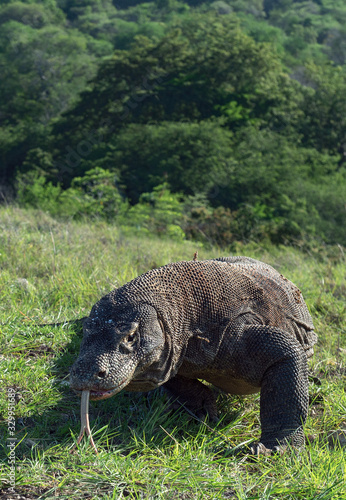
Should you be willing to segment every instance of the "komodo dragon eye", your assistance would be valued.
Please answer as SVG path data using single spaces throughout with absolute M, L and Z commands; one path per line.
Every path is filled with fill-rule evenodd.
M 127 332 L 127 335 L 123 338 L 123 342 L 130 346 L 135 342 L 137 338 L 138 328 L 138 323 L 135 323 L 131 325 L 131 327 L 130 331 Z
M 137 336 L 137 332 L 134 332 L 130 334 L 125 338 L 126 342 L 131 343 L 133 343 Z
M 123 332 L 122 340 L 120 341 L 119 348 L 121 353 L 127 354 L 133 351 L 136 342 L 138 337 L 138 323 L 136 323 L 131 325 L 131 328 L 128 328 L 126 332 Z

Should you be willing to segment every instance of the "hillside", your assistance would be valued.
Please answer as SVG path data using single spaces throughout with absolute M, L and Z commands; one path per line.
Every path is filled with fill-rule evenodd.
M 7 0 L 0 5 L 0 101 L 0 198 L 20 205 L 43 208 L 54 215 L 77 219 L 88 215 L 121 222 L 133 216 L 132 207 L 141 220 L 135 224 L 163 233 L 173 224 L 179 234 L 226 246 L 239 241 L 268 240 L 277 244 L 345 244 L 346 154 L 346 7 L 343 1 L 319 0 L 306 2 L 261 0 L 194 1 L 160 0 L 153 2 L 113 2 L 109 0 L 65 0 L 19 1 Z M 176 213 L 157 228 L 147 223 L 149 207 L 157 212 L 163 185 L 172 194 Z

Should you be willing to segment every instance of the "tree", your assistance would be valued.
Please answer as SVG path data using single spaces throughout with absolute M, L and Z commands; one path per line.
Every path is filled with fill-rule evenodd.
M 125 191 L 131 202 L 138 202 L 141 192 L 151 191 L 156 185 L 167 182 L 173 192 L 181 192 L 185 194 L 207 193 L 213 189 L 217 172 L 223 170 L 226 162 L 232 155 L 231 140 L 232 134 L 226 129 L 222 127 L 222 122 L 213 120 L 194 123 L 162 122 L 158 125 L 150 124 L 131 124 L 118 134 L 114 142 L 114 164 L 119 167 L 121 181 L 126 187 Z
M 344 68 L 330 65 L 326 65 L 319 67 L 314 64 L 310 64 L 305 74 L 305 81 L 310 86 L 310 91 L 306 96 L 304 103 L 304 110 L 305 118 L 301 123 L 301 130 L 303 138 L 303 143 L 318 150 L 340 155 L 340 162 L 344 162 L 346 157 L 346 101 L 345 97 L 346 93 L 346 72 Z
M 7 183 L 12 181 L 17 169 L 23 162 L 29 149 L 39 147 L 44 147 L 48 133 L 48 127 L 51 121 L 70 106 L 77 94 L 85 87 L 87 79 L 93 75 L 96 69 L 96 58 L 88 52 L 87 40 L 83 34 L 67 29 L 63 26 L 64 16 L 54 3 L 50 11 L 41 4 L 25 4 L 21 2 L 13 2 L 0 10 L 0 99 L 1 103 L 0 126 L 0 178 Z M 46 0 L 48 6 L 53 2 Z
M 82 163 L 85 157 L 91 158 L 93 150 L 98 149 L 102 141 L 113 142 L 113 138 L 130 123 L 146 124 L 164 121 L 183 122 L 201 121 L 217 116 L 226 116 L 232 129 L 242 126 L 248 121 L 262 117 L 272 103 L 273 87 L 280 88 L 279 74 L 282 67 L 267 45 L 257 44 L 241 31 L 232 17 L 209 14 L 182 21 L 168 34 L 159 41 L 137 36 L 136 42 L 130 50 L 116 51 L 113 57 L 103 63 L 91 85 L 90 91 L 82 93 L 79 103 L 61 118 L 53 129 L 56 164 L 60 170 L 65 172 L 64 181 L 67 186 L 74 175 L 83 173 Z M 93 140 L 88 139 L 92 133 Z

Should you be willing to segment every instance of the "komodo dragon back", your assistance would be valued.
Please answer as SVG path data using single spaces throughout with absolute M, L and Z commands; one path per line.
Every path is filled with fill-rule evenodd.
M 151 270 L 105 296 L 93 306 L 89 317 L 83 325 L 84 335 L 79 356 L 71 369 L 71 386 L 78 394 L 89 390 L 91 399 L 103 399 L 111 396 L 123 389 L 133 391 L 147 391 L 162 385 L 176 398 L 199 416 L 217 417 L 215 397 L 211 389 L 201 382 L 202 378 L 228 393 L 245 394 L 261 391 L 261 440 L 255 451 L 282 449 L 289 443 L 297 447 L 302 446 L 304 437 L 302 427 L 307 415 L 308 397 L 307 358 L 311 356 L 317 339 L 309 312 L 299 289 L 269 265 L 246 257 L 227 257 L 203 261 L 182 261 Z
M 239 267 L 242 271 L 243 276 L 252 278 L 256 284 L 261 286 L 268 291 L 269 302 L 265 305 L 270 309 L 269 316 L 273 326 L 282 326 L 282 317 L 279 311 L 283 311 L 288 321 L 293 329 L 297 339 L 304 349 L 308 358 L 313 355 L 313 345 L 317 342 L 317 338 L 311 316 L 299 288 L 277 271 L 271 266 L 260 261 L 247 257 L 235 256 L 216 259 L 219 261 L 227 262 L 231 265 Z

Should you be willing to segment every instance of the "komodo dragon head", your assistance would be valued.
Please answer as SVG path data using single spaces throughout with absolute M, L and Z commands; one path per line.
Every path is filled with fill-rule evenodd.
M 146 391 L 154 388 L 166 381 L 165 371 L 167 344 L 162 323 L 159 319 L 155 308 L 145 303 L 137 304 L 122 304 L 116 305 L 110 302 L 108 297 L 104 297 L 93 308 L 89 317 L 85 321 L 83 327 L 84 334 L 79 356 L 71 368 L 70 377 L 70 386 L 75 392 L 90 391 L 90 399 L 97 400 L 108 398 L 117 393 L 127 386 L 132 391 Z

